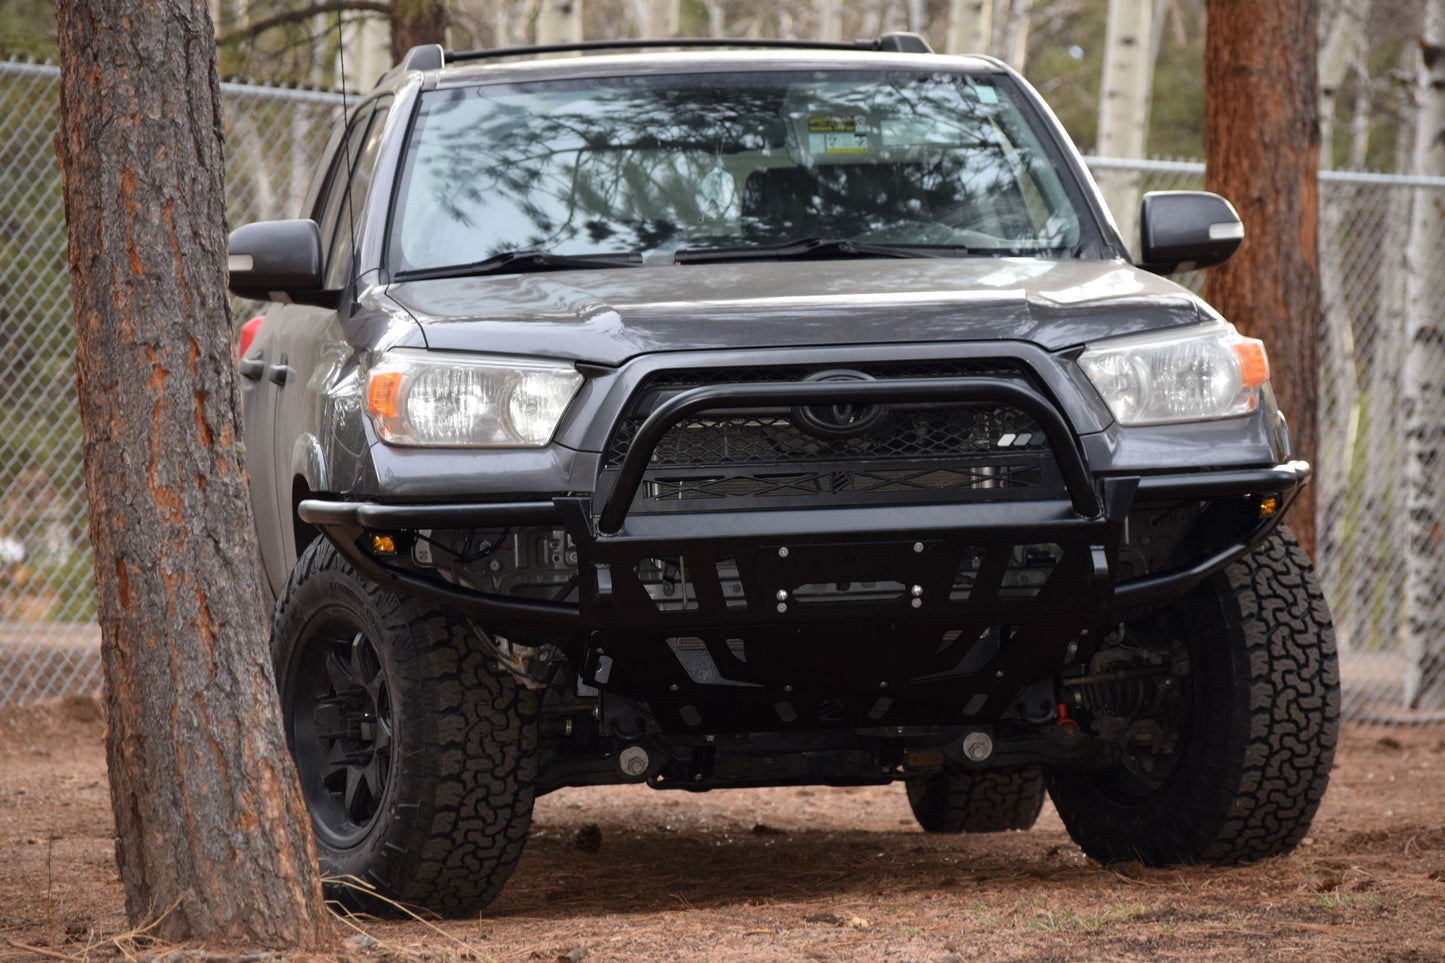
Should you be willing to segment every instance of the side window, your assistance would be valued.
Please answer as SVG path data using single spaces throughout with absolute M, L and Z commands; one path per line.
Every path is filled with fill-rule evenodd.
M 360 229 L 368 191 L 372 181 L 381 145 L 382 135 L 389 106 L 383 102 L 373 113 L 369 128 L 364 135 L 357 137 L 359 149 L 352 166 L 349 191 L 337 191 L 342 197 L 326 261 L 325 288 L 338 289 L 346 283 L 351 264 L 356 233 Z M 323 241 L 328 236 L 323 230 Z
M 350 172 L 355 169 L 356 161 L 363 145 L 373 109 L 369 108 L 358 113 L 345 132 L 345 139 L 336 152 L 324 184 L 318 196 L 312 215 L 319 227 L 323 251 L 329 251 L 334 245 L 334 237 L 341 214 Z M 331 273 L 328 260 L 327 274 Z

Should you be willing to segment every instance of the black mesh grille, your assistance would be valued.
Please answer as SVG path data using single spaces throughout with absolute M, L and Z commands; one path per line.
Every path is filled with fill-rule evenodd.
M 1048 446 L 1041 428 L 1026 414 L 1009 408 L 952 406 L 893 410 L 864 435 L 850 438 L 822 438 L 795 424 L 790 412 L 760 417 L 745 415 L 690 419 L 676 424 L 655 447 L 651 466 L 712 466 L 750 464 L 793 464 L 854 459 L 886 461 L 899 458 L 944 457 L 965 453 L 995 452 L 1004 448 L 1037 450 Z M 620 445 L 615 453 L 618 459 L 627 448 Z
M 793 410 L 749 411 L 733 415 L 720 411 L 679 423 L 658 443 L 652 465 L 715 465 L 830 460 L 840 458 L 903 458 L 941 456 L 998 449 L 1001 440 L 1009 447 L 1041 449 L 1048 447 L 1039 426 L 1023 412 L 997 406 L 918 405 L 894 407 L 871 432 L 854 438 L 825 439 L 796 425 Z M 827 369 L 771 366 L 746 369 L 685 369 L 657 372 L 644 381 L 608 445 L 607 467 L 619 465 L 645 418 L 661 401 L 681 391 L 705 385 L 800 381 Z M 856 365 L 849 369 L 880 380 L 943 377 L 1026 377 L 1021 367 L 1011 361 L 949 361 L 935 362 L 897 362 Z
M 868 470 L 845 468 L 808 472 L 760 472 L 748 474 L 671 476 L 660 472 L 645 482 L 645 498 L 657 501 L 677 501 L 744 497 L 755 498 L 777 498 L 817 496 L 912 495 L 945 491 L 983 491 L 1037 487 L 1043 480 L 1043 466 L 1035 461 L 952 467 L 875 468 Z
M 832 504 L 927 500 L 945 494 L 948 499 L 1055 497 L 1063 488 L 1042 427 L 1027 413 L 998 403 L 919 403 L 886 406 L 875 411 L 866 430 L 850 437 L 828 437 L 797 408 L 717 410 L 673 424 L 654 449 L 633 509 L 643 511 L 681 510 L 685 501 L 695 508 L 723 508 L 722 503 L 744 498 L 754 505 L 798 503 L 802 498 L 826 496 Z M 606 469 L 617 468 L 647 416 L 664 401 L 682 391 L 707 385 L 801 381 L 836 368 L 770 366 L 745 369 L 680 369 L 654 373 L 639 387 L 607 446 Z M 850 370 L 879 380 L 900 379 L 991 377 L 1032 384 L 1028 371 L 1011 361 L 948 360 L 937 362 L 891 362 L 848 366 Z

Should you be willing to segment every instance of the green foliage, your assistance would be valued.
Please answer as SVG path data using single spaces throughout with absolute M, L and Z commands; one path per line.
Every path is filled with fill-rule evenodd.
M 5 0 L 0 5 L 0 58 L 25 57 L 54 61 L 58 56 L 55 21 L 55 0 Z
M 1357 893 L 1334 890 L 1315 894 L 1315 903 L 1321 908 L 1335 912 L 1374 911 L 1383 909 L 1383 901 L 1377 896 L 1371 893 Z

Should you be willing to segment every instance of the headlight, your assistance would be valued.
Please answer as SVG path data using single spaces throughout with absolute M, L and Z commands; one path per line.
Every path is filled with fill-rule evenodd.
M 1218 419 L 1247 413 L 1258 408 L 1261 387 L 1269 380 L 1268 361 L 1262 341 L 1242 337 L 1228 324 L 1212 324 L 1202 327 L 1118 339 L 1088 347 L 1077 360 L 1120 424 L 1135 425 Z
M 539 360 L 390 351 L 368 372 L 367 409 L 381 437 L 391 444 L 407 446 L 474 447 L 541 447 L 547 445 L 583 379 L 571 364 Z

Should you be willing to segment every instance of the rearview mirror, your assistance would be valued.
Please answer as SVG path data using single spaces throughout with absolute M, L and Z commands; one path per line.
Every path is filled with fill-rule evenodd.
M 306 219 L 257 222 L 239 227 L 230 234 L 228 257 L 228 288 L 237 296 L 253 299 L 333 306 L 336 300 L 334 292 L 323 291 L 323 261 L 319 228 L 313 220 Z
M 1206 268 L 1222 263 L 1235 253 L 1244 238 L 1244 227 L 1237 213 L 1228 200 L 1216 194 L 1200 191 L 1147 192 L 1142 199 L 1140 218 L 1141 244 L 1141 268 L 1163 275 Z

